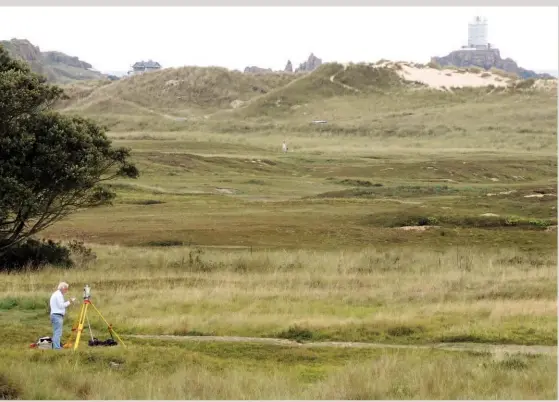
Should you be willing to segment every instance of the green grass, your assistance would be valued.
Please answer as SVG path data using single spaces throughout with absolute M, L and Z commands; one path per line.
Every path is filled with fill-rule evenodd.
M 205 143 L 198 143 L 197 153 L 183 153 L 177 143 L 173 153 L 166 151 L 167 141 L 152 141 L 146 149 L 143 140 L 139 140 L 135 157 L 144 175 L 137 181 L 118 182 L 110 185 L 120 193 L 114 206 L 81 212 L 48 230 L 44 234 L 67 239 L 78 237 L 89 242 L 142 246 L 163 242 L 171 244 L 260 247 L 304 247 L 317 248 L 362 247 L 370 244 L 385 245 L 406 243 L 439 246 L 465 244 L 498 247 L 504 244 L 525 249 L 549 249 L 555 247 L 555 233 L 545 231 L 548 226 L 556 225 L 556 161 L 547 156 L 495 156 L 490 160 L 474 155 L 435 157 L 411 156 L 405 164 L 394 154 L 382 154 L 369 158 L 364 154 L 344 157 L 338 155 L 318 156 L 307 154 L 280 156 L 269 151 L 248 148 L 245 155 L 241 147 L 223 146 L 223 153 L 211 155 Z M 433 224 L 449 230 L 425 232 L 421 235 L 401 231 L 398 226 Z
M 465 342 L 538 345 L 555 345 L 557 341 L 556 280 L 556 255 L 511 250 L 485 251 L 480 247 L 447 249 L 438 252 L 425 250 L 405 244 L 398 249 L 390 245 L 381 248 L 332 251 L 319 250 L 307 251 L 196 248 L 161 243 L 148 248 L 132 247 L 123 248 L 97 247 L 98 260 L 74 270 L 52 270 L 24 275 L 5 275 L 0 290 L 0 321 L 5 323 L 6 336 L 20 333 L 19 342 L 50 332 L 46 304 L 53 284 L 62 278 L 75 285 L 89 283 L 94 289 L 96 304 L 116 325 L 117 332 L 124 334 L 156 334 L 187 335 L 195 333 L 225 336 L 275 337 L 300 340 L 376 342 L 420 345 L 441 342 Z M 78 309 L 72 308 L 68 314 L 66 332 L 78 317 Z M 104 324 L 97 318 L 90 323 L 95 331 L 104 331 Z
M 496 356 L 456 352 L 322 349 L 294 349 L 280 346 L 235 344 L 177 343 L 151 341 L 138 343 L 125 349 L 85 350 L 74 356 L 68 351 L 57 353 L 38 351 L 5 351 L 3 358 L 3 373 L 0 377 L 0 390 L 3 396 L 22 399 L 318 399 L 413 399 L 417 398 L 498 399 L 555 399 L 556 360 L 550 357 Z M 53 369 L 61 374 L 51 375 Z
M 0 275 L 0 335 L 8 344 L 0 377 L 0 397 L 35 399 L 454 399 L 556 399 L 556 357 L 437 351 L 426 349 L 354 349 L 138 339 L 128 334 L 242 336 L 283 338 L 301 342 L 344 341 L 423 346 L 439 343 L 557 345 L 557 104 L 554 92 L 486 88 L 457 90 L 449 94 L 395 81 L 391 71 L 328 63 L 310 75 L 245 75 L 213 69 L 171 69 L 107 85 L 73 86 L 64 110 L 95 117 L 110 125 L 114 145 L 130 147 L 142 174 L 138 180 L 116 180 L 109 185 L 118 193 L 114 205 L 79 212 L 44 231 L 41 236 L 64 240 L 84 240 L 98 256 L 66 271 L 51 266 L 42 271 Z M 60 279 L 70 283 L 72 295 L 79 297 L 82 284 L 92 284 L 95 303 L 126 341 L 128 348 L 88 348 L 84 341 L 78 354 L 25 350 L 28 344 L 51 332 L 46 301 Z M 66 336 L 79 311 L 72 306 L 64 326 Z M 91 321 L 94 334 L 105 335 L 106 327 L 98 318 Z M 228 103 L 238 98 L 247 102 L 235 110 Z M 290 153 L 280 153 L 282 140 L 288 141 Z M 313 119 L 328 119 L 327 125 L 310 124 Z

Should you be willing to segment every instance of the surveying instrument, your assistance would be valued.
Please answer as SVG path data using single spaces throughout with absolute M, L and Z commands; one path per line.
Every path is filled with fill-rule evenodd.
M 68 342 L 64 344 L 64 348 L 71 348 L 73 345 L 73 351 L 77 350 L 86 319 L 88 324 L 91 339 L 88 344 L 91 346 L 109 346 L 118 345 L 114 339 L 113 335 L 125 346 L 126 346 L 122 340 L 112 328 L 112 324 L 108 323 L 101 313 L 91 301 L 91 290 L 90 286 L 86 284 L 84 288 L 83 301 L 77 323 L 72 328 L 72 333 L 76 332 L 76 339 L 72 346 L 71 342 L 72 334 L 70 334 L 70 338 Z M 94 338 L 88 316 L 87 315 L 89 305 L 93 308 L 107 325 L 111 339 L 104 342 Z

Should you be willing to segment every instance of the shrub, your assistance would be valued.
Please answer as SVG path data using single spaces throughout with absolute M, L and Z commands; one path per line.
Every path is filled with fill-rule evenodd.
M 74 240 L 68 244 L 68 249 L 70 250 L 71 254 L 79 259 L 79 263 L 86 263 L 92 261 L 96 259 L 96 255 L 91 248 L 86 247 L 83 242 L 78 241 Z
M 74 263 L 71 259 L 71 252 L 69 248 L 62 245 L 51 240 L 46 240 L 27 239 L 26 241 L 17 246 L 9 248 L 6 252 L 0 255 L 0 271 L 15 271 L 27 268 L 37 270 L 46 265 L 52 265 L 67 268 L 71 267 Z
M 145 244 L 148 247 L 171 247 L 184 246 L 185 244 L 183 241 L 179 240 L 169 239 L 171 240 L 162 240 L 150 241 Z
M 505 218 L 505 225 L 508 226 L 517 226 L 521 221 L 521 219 L 515 216 L 509 216 Z
M 439 70 L 441 69 L 441 65 L 438 63 L 434 61 L 432 61 L 428 63 L 427 66 L 431 68 Z
M 297 325 L 293 325 L 288 330 L 280 332 L 276 337 L 283 339 L 288 339 L 293 340 L 299 342 L 312 340 L 315 337 L 312 331 L 306 328 L 301 327 Z
M 515 84 L 515 88 L 518 89 L 527 89 L 533 87 L 535 83 L 535 80 L 532 78 L 528 78 L 530 79 L 522 80 L 520 81 Z
M 66 246 L 59 242 L 55 242 L 51 240 L 39 240 L 31 238 L 17 246 L 9 249 L 0 256 L 0 272 L 17 272 L 25 269 L 29 269 L 37 271 L 48 265 L 65 268 L 70 268 L 75 267 L 76 263 L 81 264 L 94 260 L 96 256 L 91 249 L 85 246 L 83 242 L 73 241 Z

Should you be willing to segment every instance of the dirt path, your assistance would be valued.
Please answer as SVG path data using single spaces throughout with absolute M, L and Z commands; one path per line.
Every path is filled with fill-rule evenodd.
M 534 345 L 528 346 L 523 345 L 501 344 L 457 343 L 441 343 L 429 345 L 407 345 L 375 343 L 355 342 L 315 342 L 301 343 L 294 341 L 285 339 L 229 336 L 188 336 L 166 335 L 126 335 L 130 338 L 156 339 L 165 340 L 207 342 L 222 342 L 255 343 L 308 348 L 319 347 L 373 348 L 412 349 L 432 349 L 452 351 L 487 352 L 495 354 L 502 353 L 512 354 L 553 355 L 557 354 L 557 346 Z
M 140 110 L 142 110 L 150 114 L 154 114 L 167 119 L 177 121 L 183 121 L 187 119 L 185 117 L 171 116 L 173 115 L 164 114 L 155 110 L 146 107 L 134 102 L 122 99 L 120 101 Z
M 357 93 L 361 91 L 358 89 L 345 84 L 338 81 L 335 81 L 335 77 L 339 74 L 347 69 L 347 64 L 344 68 L 339 71 L 331 76 L 330 77 L 330 81 L 335 84 L 339 85 L 351 91 L 357 92 Z

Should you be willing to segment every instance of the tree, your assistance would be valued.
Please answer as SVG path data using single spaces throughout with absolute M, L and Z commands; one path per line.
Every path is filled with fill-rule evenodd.
M 110 202 L 116 196 L 102 184 L 119 176 L 138 178 L 139 172 L 130 161 L 130 149 L 114 148 L 106 135 L 106 129 L 83 117 L 61 115 L 52 109 L 55 102 L 64 96 L 63 91 L 58 87 L 47 83 L 45 78 L 33 73 L 27 65 L 10 57 L 6 50 L 0 46 L 0 256 L 4 252 L 79 209 L 102 205 Z

